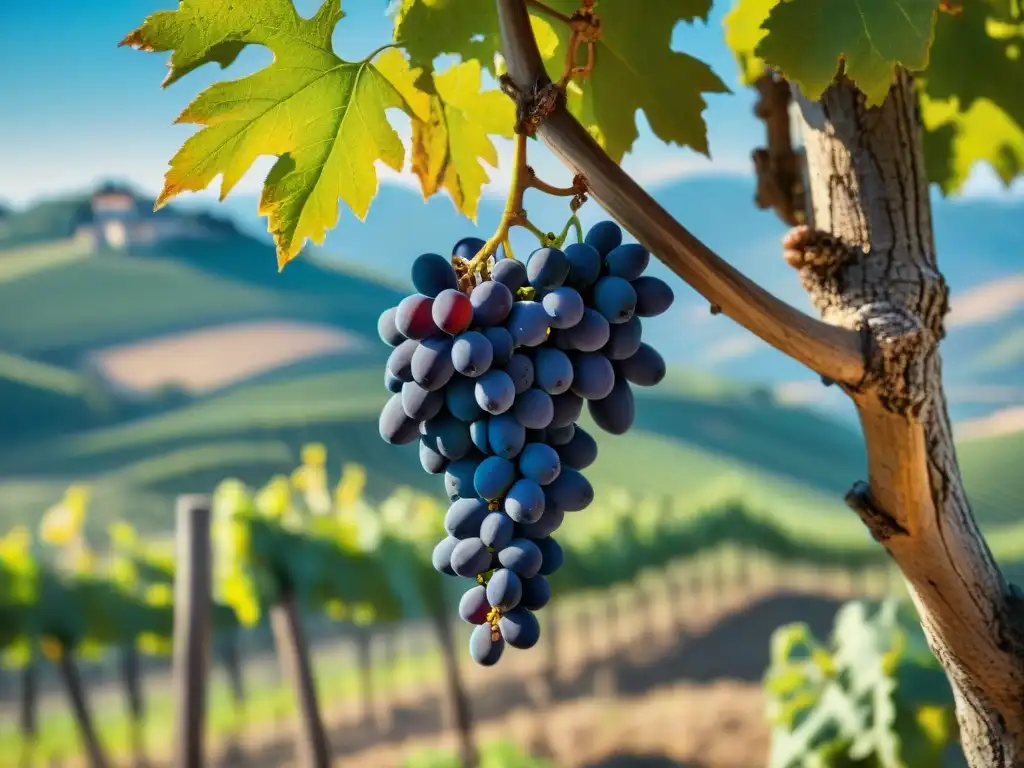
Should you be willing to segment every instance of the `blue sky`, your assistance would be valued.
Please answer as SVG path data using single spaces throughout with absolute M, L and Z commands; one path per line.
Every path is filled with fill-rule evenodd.
M 29 3 L 0 1 L 0 72 L 18 72 L 3 79 L 0 89 L 0 200 L 20 204 L 35 198 L 85 188 L 106 177 L 126 180 L 153 194 L 159 189 L 166 163 L 195 127 L 171 125 L 175 116 L 207 84 L 255 70 L 269 61 L 268 51 L 249 49 L 227 73 L 208 65 L 165 90 L 158 87 L 165 70 L 166 54 L 148 54 L 117 47 L 117 42 L 149 13 L 177 5 L 173 0 L 38 0 Z M 623 165 L 643 183 L 653 187 L 691 173 L 750 173 L 749 151 L 762 141 L 761 125 L 752 115 L 753 92 L 736 86 L 736 67 L 722 39 L 721 18 L 730 3 L 719 1 L 707 25 L 678 26 L 673 45 L 706 61 L 737 94 L 709 96 L 708 118 L 713 162 L 687 150 L 666 146 L 654 138 L 640 115 L 641 139 Z M 336 48 L 343 57 L 357 59 L 390 38 L 390 23 L 383 0 L 350 0 L 342 5 L 347 14 L 335 33 Z M 272 160 L 261 159 L 238 188 L 238 193 L 256 192 Z M 554 179 L 565 173 L 551 156 L 532 156 L 530 162 Z M 981 172 L 970 186 L 973 194 L 999 193 L 991 173 Z M 506 178 L 500 169 L 486 192 L 501 195 Z M 312 13 L 318 0 L 296 0 L 300 13 Z M 397 113 L 392 120 L 403 136 L 408 136 L 407 119 Z M 384 178 L 384 182 L 408 184 L 413 181 L 408 176 Z M 500 156 L 508 158 L 510 143 L 498 141 Z

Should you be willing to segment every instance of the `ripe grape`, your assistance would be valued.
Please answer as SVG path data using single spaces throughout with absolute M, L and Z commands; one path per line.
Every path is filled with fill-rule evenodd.
M 516 344 L 521 346 L 534 347 L 544 342 L 547 338 L 549 327 L 549 317 L 542 304 L 530 301 L 518 301 L 513 306 L 507 321 L 506 326 Z
M 499 629 L 502 637 L 508 644 L 514 648 L 525 650 L 534 647 L 540 639 L 540 625 L 533 612 L 523 607 L 517 607 L 504 614 L 499 621 Z
M 554 481 L 545 487 L 545 491 L 556 505 L 568 512 L 583 510 L 593 502 L 594 492 L 592 485 L 580 472 L 570 467 L 564 466 L 559 475 Z
M 394 375 L 389 371 L 385 369 L 385 388 L 390 392 L 396 394 L 400 393 L 405 382 L 401 379 Z
M 612 390 L 615 379 L 615 371 L 609 359 L 600 353 L 584 353 L 575 356 L 573 361 L 574 373 L 572 391 L 581 397 L 588 400 L 598 400 L 607 396 Z
M 398 330 L 396 324 L 396 319 L 398 310 L 397 306 L 386 310 L 379 316 L 377 328 L 379 337 L 387 344 L 392 347 L 396 347 L 406 339 Z
M 514 294 L 520 289 L 527 285 L 528 281 L 527 271 L 525 267 L 521 262 L 510 260 L 503 260 L 496 263 L 491 271 L 491 279 L 496 282 L 503 284 Z
M 475 381 L 471 378 L 455 375 L 444 389 L 445 405 L 450 413 L 458 419 L 465 422 L 472 422 L 481 417 L 483 412 L 476 400 L 475 391 Z
M 522 393 L 515 401 L 513 408 L 513 414 L 520 424 L 531 429 L 543 429 L 549 425 L 554 415 L 554 406 L 550 395 L 541 389 L 531 388 Z
M 443 332 L 453 336 L 460 334 L 470 326 L 473 318 L 474 310 L 470 298 L 465 294 L 455 289 L 446 289 L 436 296 L 433 302 L 431 313 L 434 324 Z
M 521 422 L 512 413 L 508 412 L 488 419 L 486 425 L 487 443 L 492 453 L 503 458 L 512 459 L 519 455 L 526 441 L 526 430 Z
M 445 397 L 443 392 L 438 390 L 430 391 L 413 382 L 405 382 L 401 391 L 402 405 L 405 412 L 408 417 L 417 421 L 424 421 L 434 418 L 440 411 L 444 404 Z
M 560 569 L 564 561 L 564 552 L 561 547 L 555 539 L 548 537 L 536 539 L 534 542 L 535 546 L 541 551 L 543 563 L 538 573 L 540 576 L 550 576 Z
M 522 582 L 517 574 L 505 568 L 501 568 L 494 571 L 487 583 L 486 590 L 486 599 L 490 605 L 502 611 L 511 611 L 519 604 L 522 594 Z
M 455 289 L 459 286 L 454 270 L 448 260 L 437 254 L 427 253 L 416 258 L 412 266 L 412 279 L 413 285 L 418 293 L 431 298 L 436 296 L 446 289 Z
M 464 539 L 480 535 L 481 525 L 485 517 L 490 513 L 487 502 L 478 498 L 462 498 L 454 501 L 447 511 L 444 522 L 444 526 L 449 535 L 458 539 Z
M 471 659 L 483 666 L 493 666 L 500 658 L 504 649 L 505 641 L 500 633 L 487 624 L 482 624 L 474 628 L 471 634 L 469 643 Z
M 674 300 L 674 294 L 671 288 L 663 281 L 656 277 L 650 276 L 641 276 L 631 281 L 637 296 L 636 314 L 642 317 L 655 317 L 665 312 L 670 307 Z
M 403 445 L 413 442 L 419 434 L 419 425 L 417 421 L 408 417 L 403 408 L 401 395 L 396 394 L 391 397 L 383 408 L 379 421 L 379 431 L 382 438 L 387 442 L 393 445 Z
M 557 446 L 556 451 L 562 463 L 567 466 L 577 470 L 584 470 L 596 461 L 598 453 L 598 447 L 594 438 L 581 427 L 576 425 L 572 438 L 566 443 Z M 593 416 L 594 405 L 590 405 L 590 411 Z
M 566 332 L 566 337 L 572 349 L 587 352 L 595 352 L 599 350 L 608 342 L 610 335 L 610 325 L 607 319 L 597 310 L 587 307 L 583 316 L 578 324 Z
M 432 564 L 434 569 L 440 573 L 451 576 L 456 575 L 451 564 L 451 557 L 455 548 L 460 542 L 456 539 L 449 536 L 439 542 L 434 548 L 432 552 Z
M 551 328 L 560 329 L 566 329 L 571 328 L 579 322 L 585 310 L 584 301 L 580 294 L 572 288 L 563 286 L 554 290 L 543 297 L 542 305 L 549 318 L 549 324 Z
M 546 499 L 544 512 L 539 520 L 533 523 L 515 525 L 515 535 L 531 539 L 539 539 L 550 535 L 558 530 L 564 520 L 565 512 Z
M 632 285 L 623 278 L 614 276 L 605 276 L 598 281 L 594 289 L 594 304 L 600 314 L 612 324 L 623 323 L 632 318 L 635 312 L 637 297 Z
M 641 245 L 636 243 L 620 244 L 605 255 L 606 274 L 630 281 L 638 279 L 649 264 L 649 252 Z
M 514 538 L 506 547 L 499 551 L 498 555 L 499 563 L 504 567 L 515 572 L 522 577 L 532 577 L 538 573 L 543 563 L 543 557 L 541 551 L 532 540 L 524 538 Z
M 582 412 L 583 400 L 580 396 L 570 390 L 561 394 L 552 397 L 554 409 L 552 420 L 549 426 L 555 428 L 567 426 L 576 422 Z
M 600 275 L 603 264 L 601 254 L 593 245 L 587 243 L 571 244 L 565 248 L 564 253 L 570 265 L 569 274 L 565 283 L 578 290 L 587 288 L 595 283 Z
M 465 592 L 460 600 L 459 609 L 459 615 L 462 620 L 473 625 L 483 625 L 491 608 L 487 596 L 487 588 L 482 585 L 476 585 Z
M 488 417 L 483 416 L 479 419 L 471 423 L 469 428 L 470 438 L 473 444 L 481 453 L 489 455 L 492 453 L 488 439 Z
M 459 541 L 452 551 L 451 558 L 451 567 L 457 575 L 465 577 L 474 577 L 488 570 L 491 564 L 491 553 L 478 537 L 471 537 Z
M 624 434 L 632 425 L 635 418 L 635 402 L 633 394 L 628 382 L 620 376 L 616 376 L 615 385 L 607 397 L 601 400 L 592 401 L 587 405 L 590 415 L 601 429 L 615 435 Z
M 524 478 L 515 482 L 506 495 L 504 508 L 507 515 L 516 523 L 527 524 L 537 522 L 543 514 L 545 505 L 545 499 L 544 492 L 538 484 L 532 480 Z
M 445 473 L 445 485 L 449 499 L 465 498 L 475 496 L 474 480 L 475 473 L 480 463 L 480 459 L 466 458 L 450 462 Z
M 504 284 L 492 280 L 483 283 L 475 287 L 469 297 L 473 308 L 473 324 L 480 326 L 496 326 L 505 321 L 511 311 L 514 301 L 512 293 Z
M 536 385 L 551 395 L 558 395 L 568 390 L 572 384 L 574 372 L 571 360 L 563 351 L 551 348 L 542 347 L 537 349 L 533 358 Z
M 436 451 L 421 437 L 419 447 L 419 455 L 422 468 L 429 474 L 439 474 L 444 472 L 449 463 L 449 460 Z
M 445 386 L 451 378 L 454 372 L 454 366 L 452 362 L 452 339 L 444 337 L 434 337 L 422 341 L 413 353 L 410 368 L 413 380 L 425 389 L 433 391 Z
M 600 351 L 611 360 L 623 360 L 635 354 L 641 344 L 642 334 L 642 325 L 639 316 L 635 315 L 626 322 L 617 324 L 611 325 L 609 340 Z
M 478 378 L 475 384 L 475 395 L 478 405 L 485 411 L 493 415 L 497 415 L 503 413 L 511 408 L 514 402 L 516 389 L 512 379 L 505 371 L 492 369 Z
M 421 423 L 420 431 L 429 447 L 451 460 L 457 460 L 462 458 L 469 452 L 471 445 L 469 434 L 468 425 L 447 414 L 441 414 L 431 420 Z
M 510 542 L 514 535 L 516 526 L 508 515 L 502 511 L 491 512 L 481 523 L 480 537 L 484 544 L 496 550 L 501 550 Z
M 394 349 L 389 356 L 386 366 L 387 372 L 397 379 L 403 382 L 413 381 L 411 366 L 412 359 L 419 346 L 419 342 L 414 340 L 407 340 Z
M 518 459 L 519 469 L 522 475 L 542 486 L 549 484 L 557 478 L 561 469 L 561 460 L 557 451 L 549 445 L 537 442 L 532 442 L 523 447 Z
M 518 606 L 530 611 L 534 612 L 543 608 L 549 603 L 551 595 L 550 584 L 544 576 L 538 574 L 532 578 L 520 579 L 520 598 Z
M 496 456 L 488 456 L 476 468 L 473 478 L 473 486 L 476 492 L 482 499 L 495 500 L 503 498 L 516 480 L 516 474 L 515 465 L 509 460 Z
M 665 362 L 661 355 L 649 345 L 645 343 L 641 343 L 636 353 L 627 359 L 617 362 L 618 370 L 627 381 L 640 386 L 654 386 L 661 382 L 665 377 L 667 370 Z
M 467 237 L 459 240 L 453 248 L 452 252 L 452 256 L 466 260 L 472 260 L 480 251 L 484 247 L 486 243 L 483 239 L 476 237 Z
M 583 241 L 597 250 L 600 255 L 605 255 L 621 244 L 622 240 L 622 231 L 615 222 L 607 220 L 595 224 L 588 232 Z
M 575 424 L 569 424 L 568 426 L 551 428 L 546 435 L 546 442 L 555 447 L 563 445 L 569 442 L 575 434 L 577 428 Z
M 420 340 L 425 339 L 437 333 L 438 329 L 434 322 L 432 315 L 433 298 L 420 294 L 414 294 L 403 299 L 397 307 L 395 321 L 397 330 L 408 339 Z
M 506 328 L 499 326 L 487 327 L 480 332 L 486 337 L 491 344 L 492 348 L 492 365 L 497 366 L 502 366 L 506 364 L 512 356 L 514 348 L 514 342 L 511 335 Z
M 487 338 L 481 333 L 474 331 L 468 331 L 457 336 L 453 342 L 451 356 L 455 370 L 464 376 L 475 377 L 482 375 L 491 367 L 493 359 L 493 348 Z
M 525 354 L 519 353 L 514 353 L 505 367 L 505 371 L 509 376 L 513 383 L 516 396 L 523 393 L 533 385 L 535 377 L 535 367 L 532 360 Z
M 536 289 L 553 290 L 561 286 L 568 275 L 570 265 L 568 259 L 561 250 L 551 247 L 543 247 L 534 251 L 527 260 L 527 274 L 530 284 Z

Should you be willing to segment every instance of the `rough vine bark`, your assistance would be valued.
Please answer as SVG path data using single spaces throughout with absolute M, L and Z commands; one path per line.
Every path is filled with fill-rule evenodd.
M 1024 633 L 1019 604 L 1003 578 L 974 520 L 960 475 L 943 388 L 939 349 L 949 292 L 937 264 L 928 191 L 921 149 L 922 132 L 912 77 L 901 70 L 882 108 L 866 109 L 856 87 L 841 76 L 818 103 L 800 99 L 810 190 L 812 226 L 793 229 L 786 239 L 786 259 L 796 268 L 816 307 L 828 322 L 864 331 L 868 363 L 864 382 L 844 386 L 858 407 L 868 453 L 868 482 L 855 485 L 846 499 L 896 561 L 908 583 L 930 645 L 953 685 L 963 748 L 970 766 L 1007 768 L 1024 764 Z
M 943 391 L 939 350 L 949 293 L 937 266 L 927 182 L 922 161 L 922 132 L 912 78 L 901 70 L 883 107 L 868 110 L 857 88 L 840 75 L 819 102 L 802 101 L 811 211 L 810 225 L 793 229 L 784 242 L 786 260 L 796 267 L 825 323 L 798 316 L 719 258 L 676 221 L 610 159 L 560 102 L 542 121 L 537 135 L 575 172 L 584 174 L 591 196 L 663 262 L 723 312 L 783 352 L 841 385 L 857 406 L 868 450 L 868 482 L 855 483 L 846 500 L 901 568 L 916 604 L 928 642 L 953 685 L 963 751 L 972 768 L 1010 768 L 1024 763 L 1024 593 L 1006 584 L 973 518 L 961 480 Z M 522 93 L 548 81 L 523 0 L 497 0 L 503 48 L 510 77 Z M 851 336 L 860 336 L 856 352 L 851 355 Z

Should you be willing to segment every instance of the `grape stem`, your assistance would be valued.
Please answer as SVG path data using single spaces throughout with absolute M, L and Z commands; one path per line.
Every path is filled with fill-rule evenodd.
M 584 177 L 577 173 L 569 187 L 558 187 L 539 179 L 533 168 L 527 164 L 527 141 L 529 137 L 525 131 L 516 132 L 514 139 L 514 153 L 510 187 L 500 224 L 495 232 L 468 264 L 467 269 L 469 273 L 482 273 L 486 278 L 486 262 L 500 246 L 504 246 L 507 257 L 515 261 L 509 243 L 509 231 L 514 226 L 525 228 L 536 236 L 543 246 L 555 244 L 559 239 L 544 232 L 530 221 L 524 208 L 524 196 L 527 189 L 533 188 L 551 196 L 572 197 L 570 205 L 574 212 L 586 201 L 587 186 Z

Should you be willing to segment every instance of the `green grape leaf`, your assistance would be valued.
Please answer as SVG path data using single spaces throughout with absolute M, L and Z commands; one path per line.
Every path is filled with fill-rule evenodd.
M 766 10 L 765 0 L 742 0 L 729 16 L 733 38 L 727 38 L 740 58 L 753 54 L 784 73 L 788 79 L 798 84 L 807 98 L 818 99 L 835 77 L 842 61 L 845 73 L 865 93 L 869 106 L 882 104 L 893 81 L 895 67 L 902 66 L 918 72 L 928 64 L 939 0 L 784 0 L 775 3 L 759 26 L 753 24 Z M 762 38 L 756 39 L 759 27 L 764 33 Z
M 121 43 L 149 51 L 172 51 L 170 80 L 174 81 L 206 62 L 230 63 L 246 44 L 268 47 L 275 57 L 268 67 L 241 79 L 213 84 L 188 105 L 176 121 L 206 126 L 188 139 L 171 161 L 157 207 L 184 191 L 203 190 L 220 174 L 222 200 L 261 154 L 279 157 L 266 179 L 258 208 L 276 242 L 280 269 L 298 254 L 307 239 L 320 243 L 337 221 L 339 197 L 362 219 L 379 187 L 375 161 L 400 171 L 404 162 L 404 145 L 385 117 L 388 109 L 410 110 L 397 91 L 369 60 L 345 62 L 332 51 L 331 36 L 342 15 L 339 0 L 326 0 L 312 19 L 301 18 L 290 0 L 192 0 L 176 10 L 154 13 Z
M 930 66 L 920 77 L 922 119 L 928 131 L 925 147 L 929 176 L 947 194 L 960 189 L 977 162 L 988 162 L 1006 186 L 1024 172 L 1024 63 L 1024 24 L 1003 24 L 988 16 L 984 5 L 965 3 L 963 12 L 955 17 L 942 15 L 938 21 Z
M 443 73 L 430 73 L 430 93 L 416 87 L 424 71 L 410 68 L 400 52 L 390 49 L 379 58 L 377 66 L 403 96 L 412 109 L 412 170 L 419 178 L 424 200 L 443 189 L 447 190 L 457 210 L 475 222 L 482 187 L 490 180 L 480 160 L 496 168 L 498 156 L 488 134 L 512 137 L 515 120 L 515 109 L 511 99 L 496 89 L 481 92 L 481 66 L 473 60 L 454 65 Z
M 767 19 L 770 13 L 781 0 L 738 0 L 723 19 L 725 41 L 734 53 L 740 68 L 740 82 L 746 85 L 751 85 L 764 74 L 767 64 L 755 51 L 767 32 L 762 25 Z

